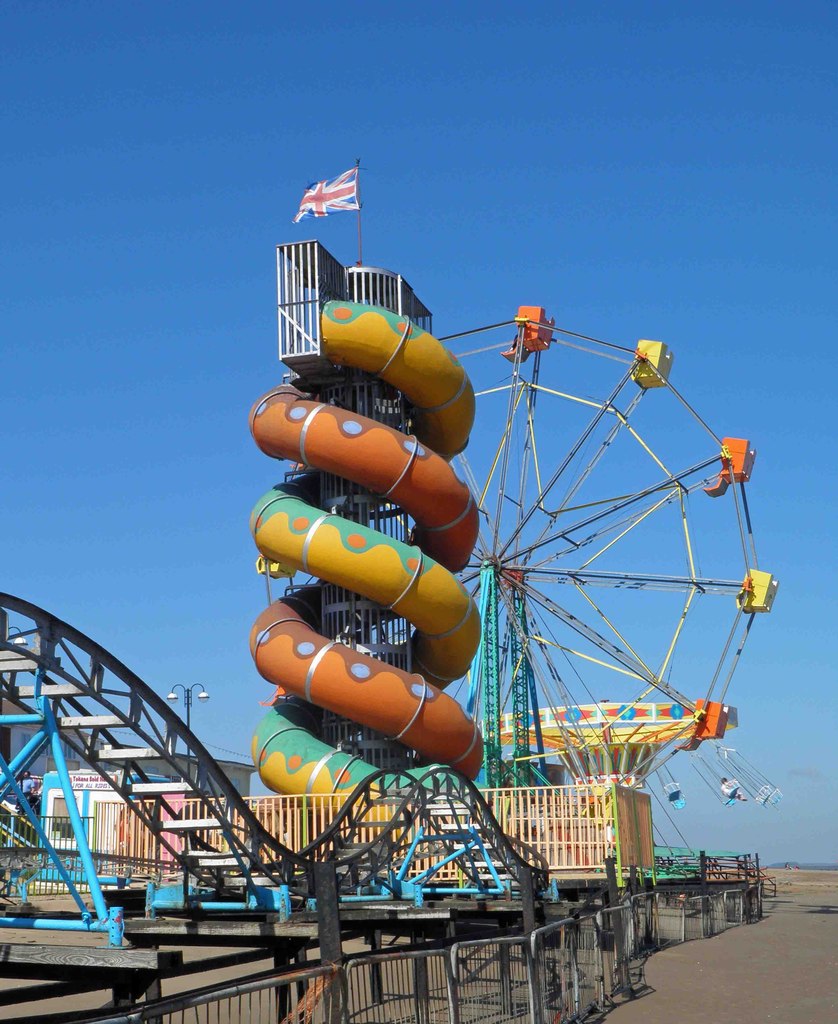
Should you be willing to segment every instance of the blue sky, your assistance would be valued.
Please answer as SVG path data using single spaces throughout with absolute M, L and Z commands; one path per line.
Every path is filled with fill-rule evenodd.
M 290 222 L 305 183 L 338 173 L 363 158 L 365 259 L 403 272 L 432 311 L 441 334 L 507 318 L 523 302 L 541 302 L 565 327 L 631 345 L 639 337 L 661 338 L 676 350 L 676 384 L 721 432 L 750 437 L 760 450 L 751 493 L 762 564 L 782 579 L 779 603 L 754 636 L 731 695 L 741 710 L 736 744 L 787 793 L 779 812 L 721 808 L 686 767 L 690 801 L 677 823 L 693 845 L 758 849 L 769 859 L 838 860 L 835 768 L 835 459 L 833 449 L 835 330 L 836 11 L 832 5 L 531 4 L 525 9 L 459 3 L 403 15 L 390 4 L 322 5 L 292 15 L 276 4 L 7 3 L 0 12 L 2 107 L 0 274 L 2 290 L 4 501 L 0 507 L 3 589 L 43 605 L 111 649 L 162 693 L 174 682 L 202 681 L 213 697 L 193 718 L 200 735 L 217 748 L 243 753 L 267 690 L 250 663 L 246 636 L 263 598 L 246 521 L 252 504 L 279 475 L 248 437 L 247 414 L 253 400 L 277 381 L 273 246 L 314 233 L 346 263 L 355 260 L 355 223 L 349 214 L 295 228 Z

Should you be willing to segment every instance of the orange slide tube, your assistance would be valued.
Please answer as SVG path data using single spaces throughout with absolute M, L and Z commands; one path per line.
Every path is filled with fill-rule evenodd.
M 259 448 L 270 457 L 287 459 L 349 479 L 388 499 L 408 513 L 417 523 L 413 541 L 426 553 L 453 571 L 459 571 L 467 562 L 476 541 L 478 526 L 477 508 L 468 487 L 457 478 L 446 461 L 412 437 L 344 409 L 310 400 L 293 386 L 282 385 L 256 402 L 250 417 L 251 432 Z

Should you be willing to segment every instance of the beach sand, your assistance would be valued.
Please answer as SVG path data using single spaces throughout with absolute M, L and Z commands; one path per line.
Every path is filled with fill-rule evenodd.
M 646 964 L 645 977 L 649 990 L 636 999 L 623 1003 L 605 1017 L 608 1024 L 710 1024 L 723 1021 L 738 1024 L 763 1024 L 767 1021 L 795 1023 L 838 1021 L 838 871 L 825 872 L 776 870 L 777 898 L 764 900 L 765 919 L 754 925 L 734 928 L 714 938 L 690 942 L 653 955 Z

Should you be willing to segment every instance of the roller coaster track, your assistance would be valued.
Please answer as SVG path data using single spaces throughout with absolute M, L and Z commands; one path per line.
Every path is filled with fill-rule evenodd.
M 266 905 L 258 896 L 265 889 L 287 886 L 292 896 L 314 897 L 314 864 L 328 860 L 336 865 L 340 892 L 351 895 L 361 887 L 381 883 L 407 855 L 419 827 L 436 836 L 425 856 L 458 857 L 458 868 L 477 888 L 484 887 L 484 865 L 461 845 L 463 830 L 478 834 L 496 869 L 514 887 L 529 868 L 537 892 L 547 887 L 547 867 L 539 854 L 504 834 L 475 785 L 451 769 L 434 766 L 420 776 L 380 771 L 359 783 L 327 829 L 301 852 L 294 853 L 265 829 L 211 754 L 156 692 L 108 651 L 71 626 L 33 604 L 8 594 L 0 594 L 0 696 L 16 713 L 29 716 L 35 736 L 46 736 L 28 755 L 29 764 L 49 742 L 50 728 L 40 730 L 39 723 L 53 726 L 51 734 L 117 792 L 170 857 L 172 870 L 181 872 L 184 883 L 209 889 L 219 896 L 251 897 L 253 907 Z M 442 816 L 454 831 L 447 837 L 434 824 Z M 183 798 L 190 799 L 190 816 L 183 817 Z M 160 775 L 180 777 L 181 782 L 160 782 Z M 27 765 L 12 761 L 15 773 Z M 10 789 L 0 781 L 4 796 Z
M 284 886 L 301 895 L 308 895 L 312 888 L 310 862 L 291 851 L 265 830 L 214 758 L 156 692 L 108 651 L 71 626 L 33 604 L 7 594 L 0 594 L 0 696 L 21 712 L 56 726 L 62 742 L 81 762 L 90 766 L 117 792 L 187 878 L 220 893 L 243 888 L 252 895 L 257 885 Z M 180 816 L 185 796 L 200 803 L 200 818 L 187 821 Z M 160 782 L 154 777 L 163 774 L 182 778 L 182 782 Z
M 336 865 L 340 890 L 347 892 L 381 885 L 406 858 L 420 830 L 431 839 L 422 856 L 438 861 L 455 857 L 463 880 L 477 890 L 485 888 L 487 857 L 509 889 L 521 886 L 523 874 L 530 871 L 536 893 L 548 887 L 548 866 L 544 857 L 534 849 L 504 833 L 478 788 L 460 773 L 434 765 L 422 775 L 379 771 L 358 785 L 326 831 L 301 851 L 301 855 L 314 861 L 333 861 Z M 480 836 L 482 856 L 463 850 L 463 835 Z

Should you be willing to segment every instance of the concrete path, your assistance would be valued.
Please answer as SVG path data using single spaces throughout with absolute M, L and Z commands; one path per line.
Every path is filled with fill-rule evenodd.
M 838 1022 L 838 872 L 778 872 L 780 880 L 777 899 L 765 901 L 766 918 L 756 925 L 737 928 L 707 940 L 695 941 L 655 954 L 646 964 L 645 977 L 650 990 L 639 998 L 622 1004 L 604 1018 L 608 1024 L 763 1024 L 767 1021 L 788 1024 Z

